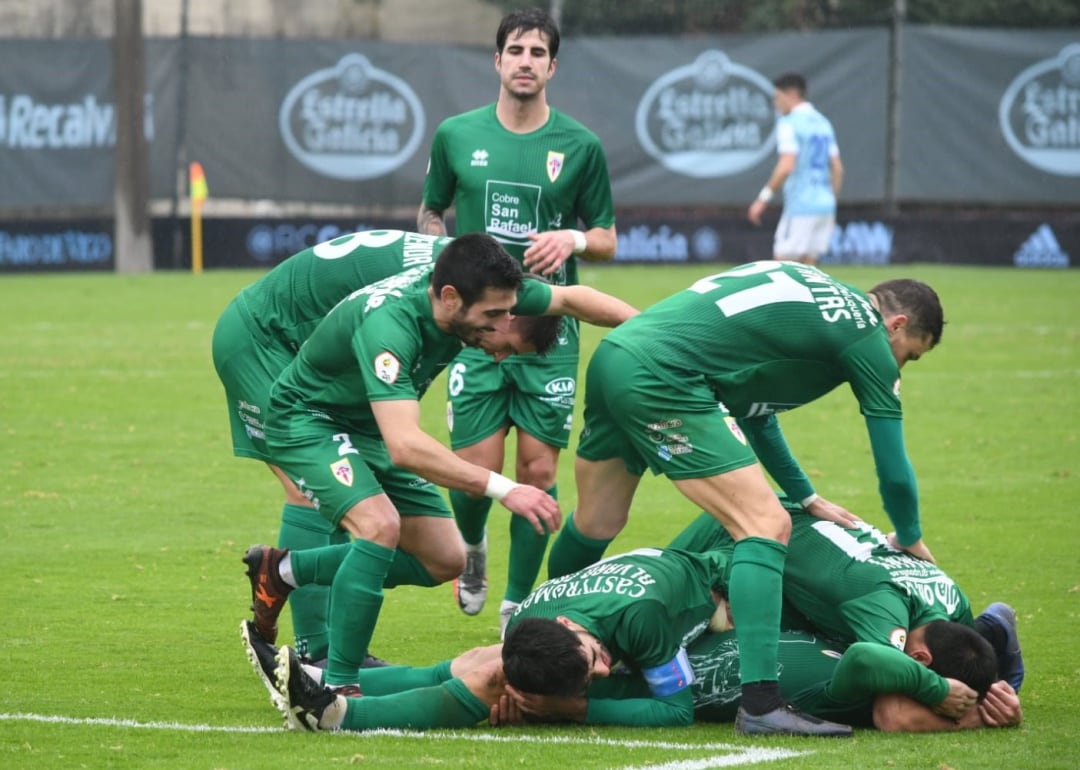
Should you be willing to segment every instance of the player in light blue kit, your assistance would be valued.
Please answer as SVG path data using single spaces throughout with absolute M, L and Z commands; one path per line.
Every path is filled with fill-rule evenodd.
M 774 103 L 781 116 L 777 123 L 777 144 L 779 159 L 769 179 L 747 211 L 752 224 L 761 225 L 761 217 L 769 203 L 782 186 L 784 199 L 783 211 L 775 233 L 773 252 L 775 259 L 815 264 L 821 254 L 827 251 L 835 223 L 836 203 L 843 181 L 843 169 L 833 127 L 827 118 L 806 101 L 806 81 L 800 74 L 787 73 L 774 80 Z

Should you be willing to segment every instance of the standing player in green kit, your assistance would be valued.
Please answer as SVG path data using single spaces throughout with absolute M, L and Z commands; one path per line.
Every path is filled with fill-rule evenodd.
M 599 559 L 609 543 L 626 524 L 635 490 L 646 468 L 669 477 L 681 493 L 718 520 L 736 541 L 728 595 L 743 656 L 741 671 L 746 732 L 803 732 L 799 717 L 784 707 L 777 686 L 777 651 L 782 579 L 792 522 L 765 477 L 762 465 L 789 497 L 820 518 L 851 525 L 857 517 L 819 496 L 793 457 L 782 434 L 775 414 L 813 401 L 847 381 L 865 417 L 884 507 L 896 529 L 897 544 L 918 557 L 932 559 L 921 534 L 915 477 L 904 447 L 899 394 L 900 368 L 937 345 L 944 325 L 941 305 L 932 288 L 913 280 L 886 281 L 865 294 L 808 265 L 772 261 L 751 263 L 704 279 L 656 304 L 605 337 L 589 362 L 584 423 L 575 469 L 579 503 L 551 549 L 549 575 L 563 576 Z
M 618 244 L 606 157 L 598 138 L 581 124 L 547 105 L 546 85 L 555 72 L 560 39 L 556 23 L 542 9 L 514 10 L 503 19 L 496 34 L 495 67 L 501 83 L 497 102 L 444 120 L 434 135 L 417 230 L 434 235 L 446 235 L 445 211 L 454 206 L 457 233 L 484 232 L 496 238 L 526 269 L 548 277 L 556 286 L 578 283 L 576 259 L 611 260 Z M 498 364 L 478 351 L 463 351 L 450 368 L 448 380 L 448 419 L 452 448 L 463 458 L 495 472 L 504 466 L 505 441 L 511 426 L 517 428 L 516 481 L 544 489 L 557 498 L 556 475 L 559 451 L 569 443 L 576 386 L 579 342 L 577 324 L 567 323 L 565 338 L 543 361 L 513 357 Z M 457 522 L 469 550 L 466 569 L 454 586 L 459 606 L 467 615 L 479 614 L 486 600 L 486 523 L 492 501 L 452 489 L 450 498 Z M 548 535 L 538 535 L 525 521 L 510 521 L 509 577 L 500 611 L 500 629 L 534 584 L 544 558 Z
M 374 230 L 344 234 L 296 253 L 241 290 L 221 314 L 214 331 L 212 347 L 213 361 L 227 398 L 234 455 L 264 461 L 284 487 L 285 502 L 281 515 L 278 547 L 297 550 L 350 542 L 346 530 L 331 525 L 279 467 L 270 461 L 263 430 L 271 386 L 329 310 L 354 291 L 409 269 L 430 265 L 451 240 L 395 230 Z M 328 586 L 310 585 L 293 592 L 289 601 L 296 646 L 300 653 L 318 660 L 326 657 L 328 645 L 327 623 L 329 596 Z M 415 553 L 414 532 L 403 532 L 401 548 Z M 428 570 L 437 568 L 428 558 Z

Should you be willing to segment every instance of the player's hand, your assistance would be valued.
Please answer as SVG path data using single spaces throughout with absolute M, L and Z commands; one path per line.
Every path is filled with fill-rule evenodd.
M 863 522 L 861 518 L 846 509 L 819 496 L 815 501 L 804 509 L 817 518 L 833 522 L 845 528 L 852 528 Z
M 498 699 L 490 708 L 489 717 L 489 725 L 494 726 L 518 725 L 526 723 L 525 716 L 517 705 L 516 701 L 508 694 L 504 693 Z
M 538 534 L 543 535 L 557 531 L 561 525 L 561 513 L 557 501 L 544 491 L 532 486 L 522 484 L 513 488 L 502 500 L 502 504 L 516 514 L 524 517 L 531 523 Z
M 977 699 L 977 693 L 967 685 L 957 680 L 950 678 L 946 680 L 949 685 L 949 691 L 944 700 L 932 708 L 937 714 L 953 719 L 958 719 L 976 705 Z
M 757 226 L 761 226 L 761 219 L 762 215 L 767 208 L 767 204 L 763 201 L 756 199 L 749 207 L 747 211 L 747 217 L 751 223 Z
M 531 272 L 546 276 L 553 274 L 565 263 L 572 253 L 574 245 L 574 240 L 569 230 L 557 230 L 527 234 L 532 243 L 524 253 L 523 266 Z
M 587 708 L 587 699 L 583 696 L 560 696 L 525 693 L 507 685 L 506 690 L 522 714 L 527 718 L 540 721 L 584 721 Z
M 978 707 L 978 712 L 984 725 L 991 727 L 1008 727 L 1020 725 L 1023 717 L 1019 698 L 1014 689 L 1004 680 L 1000 680 L 993 683 L 982 703 Z
M 921 538 L 914 543 L 907 546 L 900 545 L 895 532 L 892 532 L 887 535 L 889 545 L 898 550 L 908 553 L 916 558 L 936 564 L 936 561 L 928 548 Z

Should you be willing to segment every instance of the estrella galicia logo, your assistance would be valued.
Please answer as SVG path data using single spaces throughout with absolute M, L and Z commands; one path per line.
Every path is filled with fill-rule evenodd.
M 289 151 L 300 163 L 319 174 L 343 180 L 369 179 L 387 174 L 404 164 L 415 152 L 423 136 L 425 118 L 421 102 L 408 84 L 392 74 L 375 67 L 361 54 L 346 54 L 334 67 L 314 72 L 297 83 L 284 98 L 279 112 L 279 129 Z
M 769 80 L 752 69 L 733 62 L 722 51 L 712 50 L 703 53 L 691 64 L 671 70 L 654 81 L 641 98 L 636 113 L 635 128 L 639 142 L 645 151 L 672 172 L 696 178 L 729 176 L 753 166 L 772 152 L 775 145 L 776 114 L 772 103 L 773 87 Z
M 1002 132 L 1011 149 L 1027 163 L 1043 171 L 1064 176 L 1080 176 L 1080 44 L 1070 44 L 1063 49 L 1056 58 L 1040 61 L 1021 72 L 1006 89 L 999 106 L 999 120 Z

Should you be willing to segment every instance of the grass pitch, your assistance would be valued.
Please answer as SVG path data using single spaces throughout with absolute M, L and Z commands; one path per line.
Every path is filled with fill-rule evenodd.
M 834 269 L 838 276 L 865 289 L 890 277 L 917 276 L 939 289 L 949 322 L 940 348 L 904 371 L 905 436 L 920 482 L 925 536 L 940 564 L 966 589 L 977 612 L 994 599 L 1011 602 L 1018 611 L 1028 673 L 1022 693 L 1026 723 L 1017 729 L 903 737 L 860 730 L 852 741 L 744 740 L 727 724 L 656 730 L 571 727 L 352 735 L 286 733 L 242 653 L 236 629 L 249 603 L 240 557 L 250 543 L 275 541 L 281 502 L 277 484 L 261 465 L 231 456 L 224 401 L 210 361 L 210 334 L 217 315 L 255 272 L 219 271 L 202 274 L 4 276 L 0 282 L 0 562 L 4 632 L 0 637 L 0 766 L 7 768 L 286 768 L 302 766 L 604 768 L 706 768 L 768 763 L 776 768 L 1076 768 L 1079 603 L 1080 599 L 1080 322 L 1077 318 L 1080 272 L 916 266 Z M 467 618 L 456 609 L 450 587 L 389 591 L 372 651 L 396 662 L 431 663 L 475 644 L 496 642 L 498 599 L 504 586 L 508 511 L 496 505 L 489 532 L 491 601 L 480 617 Z M 862 421 L 851 393 L 842 387 L 819 402 L 781 417 L 789 443 L 820 491 L 886 529 Z M 697 513 L 664 479 L 644 480 L 629 525 L 609 552 L 665 543 Z M 585 267 L 582 279 L 643 307 L 709 273 L 710 267 Z M 427 429 L 443 438 L 443 385 L 436 382 L 423 406 Z M 559 479 L 565 511 L 575 503 L 571 450 L 563 454 Z M 582 346 L 588 355 L 603 333 L 587 328 Z

